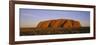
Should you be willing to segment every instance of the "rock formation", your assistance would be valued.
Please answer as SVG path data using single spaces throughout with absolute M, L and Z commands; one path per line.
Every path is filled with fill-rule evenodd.
M 40 22 L 37 27 L 40 28 L 41 28 L 45 29 L 49 27 L 51 21 L 42 21 L 44 22 Z
M 55 28 L 62 27 L 63 23 L 64 25 L 65 20 L 61 19 L 57 20 L 51 20 L 50 28 L 51 27 Z
M 52 20 L 44 21 L 40 22 L 37 26 L 37 28 L 47 29 L 48 28 L 61 28 L 74 29 L 72 28 L 77 29 L 81 27 L 79 26 L 81 26 L 79 21 L 70 20 L 66 19 L 55 19 L 57 20 Z
M 72 20 L 66 20 L 63 26 L 63 27 L 68 29 L 73 28 L 73 24 Z

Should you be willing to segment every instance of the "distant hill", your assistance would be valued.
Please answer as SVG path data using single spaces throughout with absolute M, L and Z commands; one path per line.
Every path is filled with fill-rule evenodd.
M 60 28 L 73 29 L 79 29 L 81 26 L 80 22 L 75 20 L 65 19 L 58 19 L 54 20 L 50 20 L 42 21 L 37 25 L 37 28 L 45 29 L 50 28 Z

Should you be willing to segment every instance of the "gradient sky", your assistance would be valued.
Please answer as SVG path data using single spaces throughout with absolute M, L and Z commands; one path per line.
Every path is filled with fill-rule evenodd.
M 88 11 L 79 11 L 65 10 L 57 10 L 43 9 L 30 9 L 20 8 L 20 14 L 19 19 L 20 17 L 19 24 L 20 22 L 20 27 L 36 27 L 39 22 L 42 21 L 47 20 L 60 19 L 70 19 L 78 21 L 80 21 L 81 25 L 84 26 L 90 26 L 90 12 Z

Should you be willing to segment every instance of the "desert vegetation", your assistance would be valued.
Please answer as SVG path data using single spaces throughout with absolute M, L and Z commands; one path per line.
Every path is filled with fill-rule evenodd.
M 36 29 L 38 28 L 20 28 L 21 31 L 20 32 L 21 37 L 22 35 L 26 36 L 24 35 L 46 35 L 59 34 L 69 34 L 82 33 L 89 33 L 90 32 L 90 28 L 88 27 L 82 27 L 79 29 L 69 29 L 59 28 L 55 29 L 51 28 L 45 29 L 45 30 L 40 28 Z

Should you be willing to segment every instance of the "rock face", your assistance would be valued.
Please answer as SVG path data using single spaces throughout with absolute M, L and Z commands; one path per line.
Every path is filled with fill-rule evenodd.
M 37 27 L 40 28 L 44 28 L 42 29 L 48 28 L 51 22 L 52 21 L 42 21 L 44 22 L 40 22 Z
M 52 20 L 44 21 L 40 22 L 37 26 L 37 28 L 47 29 L 48 28 L 61 28 L 74 29 L 72 28 L 77 29 L 81 27 L 81 26 L 79 21 L 70 20 L 66 19 L 55 19 L 57 20 Z

